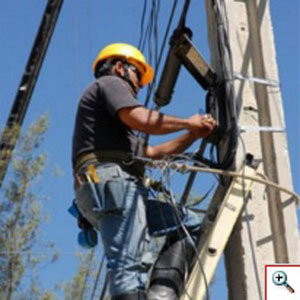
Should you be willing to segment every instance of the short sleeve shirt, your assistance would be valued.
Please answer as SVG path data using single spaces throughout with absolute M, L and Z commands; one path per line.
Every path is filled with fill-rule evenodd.
M 122 108 L 142 106 L 138 101 L 137 101 L 131 88 L 127 82 L 116 76 L 103 76 L 93 82 L 84 92 L 80 99 L 75 122 L 75 127 L 73 136 L 72 155 L 73 166 L 76 158 L 82 153 L 105 150 L 120 150 L 129 153 L 135 153 L 140 146 L 141 140 L 137 137 L 137 133 L 123 123 L 118 117 L 117 112 Z

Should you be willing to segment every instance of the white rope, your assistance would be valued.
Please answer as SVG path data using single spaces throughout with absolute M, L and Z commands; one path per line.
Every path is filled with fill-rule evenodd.
M 190 171 L 195 172 L 199 172 L 216 174 L 224 176 L 234 177 L 238 177 L 246 179 L 275 188 L 291 196 L 296 199 L 298 205 L 300 202 L 300 196 L 293 192 L 275 183 L 268 180 L 264 174 L 257 172 L 256 174 L 265 179 L 261 179 L 256 176 L 250 176 L 241 174 L 237 172 L 232 171 L 228 171 L 217 169 L 192 166 L 186 164 L 171 162 L 165 160 L 161 160 L 153 161 L 148 160 L 147 162 L 150 167 L 157 168 L 164 168 L 169 167 L 169 168 L 177 170 L 182 173 L 185 173 Z

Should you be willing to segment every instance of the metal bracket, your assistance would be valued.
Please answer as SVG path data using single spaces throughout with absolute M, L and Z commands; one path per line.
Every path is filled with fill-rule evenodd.
M 179 57 L 186 68 L 200 85 L 206 90 L 210 87 L 214 85 L 217 77 L 215 72 L 203 58 L 200 53 L 187 35 L 183 34 L 178 41 L 177 46 L 176 53 L 178 57 Z
M 284 132 L 286 131 L 285 128 L 279 127 L 260 126 L 259 126 L 239 126 L 240 132 L 248 132 L 252 131 L 261 132 Z
M 174 88 L 176 82 L 182 65 L 186 68 L 200 85 L 206 90 L 215 84 L 217 77 L 215 72 L 206 62 L 193 44 L 190 38 L 192 35 L 191 29 L 185 28 L 181 31 L 175 30 L 171 38 L 170 47 L 163 71 L 155 95 L 155 100 L 156 105 L 161 106 L 167 105 L 171 100 Z
M 246 80 L 261 84 L 273 87 L 280 87 L 280 83 L 279 82 L 274 80 L 266 79 L 255 77 L 245 76 L 241 74 L 237 73 L 234 73 L 234 79 L 242 80 Z

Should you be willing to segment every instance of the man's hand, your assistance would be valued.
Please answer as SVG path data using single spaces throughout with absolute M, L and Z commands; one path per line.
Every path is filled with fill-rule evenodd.
M 168 142 L 154 146 L 146 146 L 144 150 L 144 156 L 154 159 L 160 159 L 167 155 L 182 153 L 184 151 L 195 141 L 200 138 L 207 137 L 213 131 L 216 126 L 216 121 L 209 115 L 202 115 L 196 114 L 189 118 L 184 120 L 188 126 L 189 131 Z
M 215 128 L 216 126 L 216 121 L 209 115 L 205 115 L 195 114 L 188 119 L 189 123 L 189 129 L 191 134 L 198 138 L 203 138 L 209 136 Z

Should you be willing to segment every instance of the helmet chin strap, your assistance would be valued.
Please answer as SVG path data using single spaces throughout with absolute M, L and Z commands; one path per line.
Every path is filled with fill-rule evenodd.
M 135 94 L 137 93 L 136 88 L 132 82 L 131 78 L 130 80 L 129 70 L 128 72 L 129 66 L 126 64 L 122 65 L 124 66 L 124 76 L 119 76 L 123 79 L 128 82 L 131 87 L 135 93 Z

